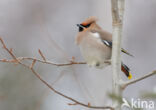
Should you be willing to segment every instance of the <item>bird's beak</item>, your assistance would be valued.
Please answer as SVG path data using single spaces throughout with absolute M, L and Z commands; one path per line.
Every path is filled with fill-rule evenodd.
M 84 28 L 81 24 L 77 24 L 78 27 Z

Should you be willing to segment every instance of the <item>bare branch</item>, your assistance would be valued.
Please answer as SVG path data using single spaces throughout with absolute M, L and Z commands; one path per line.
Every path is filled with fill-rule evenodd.
M 112 11 L 113 25 L 115 25 L 121 22 L 119 14 L 118 5 L 118 0 L 111 0 Z
M 46 58 L 45 57 L 41 51 L 40 48 L 38 51 L 43 60 L 46 62 Z
M 16 60 L 18 63 L 18 61 L 12 52 L 12 49 L 9 50 L 6 46 L 3 40 L 2 39 L 1 37 L 0 39 L 1 44 L 2 43 L 4 49 L 10 54 L 12 58 Z
M 156 70 L 153 71 L 139 78 L 135 79 L 131 81 L 129 81 L 125 83 L 122 85 L 122 89 L 124 89 L 128 86 L 130 85 L 138 82 L 150 77 L 154 75 L 156 75 Z
M 36 62 L 38 62 L 51 65 L 56 66 L 67 66 L 77 64 L 86 64 L 86 62 L 78 62 L 72 61 L 68 63 L 61 63 L 61 64 L 50 62 L 52 61 L 44 61 L 39 59 L 28 57 L 19 57 L 15 58 L 19 61 L 26 60 L 32 60 L 30 61 L 36 60 Z M 16 60 L 13 59 L 9 59 L 11 60 L 7 59 L 0 59 L 1 62 L 13 62 Z
M 112 12 L 112 19 L 113 31 L 112 36 L 113 40 L 112 43 L 113 41 L 112 54 L 112 67 L 113 81 L 112 79 L 113 87 L 113 91 L 115 94 L 116 95 L 122 97 L 122 92 L 119 82 L 120 81 L 122 80 L 120 76 L 121 68 L 121 54 L 120 56 L 121 48 L 122 32 L 123 28 L 122 28 L 123 26 L 122 21 L 123 21 L 122 17 L 124 13 L 124 9 L 121 13 L 121 8 L 124 7 L 124 3 L 120 3 L 124 1 L 125 0 L 111 0 Z M 120 110 L 121 108 L 120 103 L 117 101 L 113 101 L 113 105 L 114 105 L 116 110 Z
M 50 89 L 57 94 L 65 98 L 71 100 L 69 101 L 73 101 L 76 105 L 80 105 L 84 107 L 95 109 L 107 109 L 114 110 L 114 108 L 110 106 L 91 106 L 90 103 L 86 104 L 83 103 L 78 101 L 77 100 L 72 98 L 68 96 L 63 94 L 63 93 L 60 92 L 55 89 L 43 79 L 41 77 L 39 74 L 39 73 L 36 72 L 33 67 L 36 62 L 36 61 L 48 64 L 50 64 L 58 66 L 63 66 L 67 65 L 78 64 L 77 62 L 73 62 L 73 60 L 71 63 L 65 64 L 56 64 L 49 62 L 44 61 L 35 59 L 36 58 L 28 58 L 20 57 L 23 59 L 18 59 L 18 60 L 17 59 L 15 55 L 8 49 L 2 39 L 0 37 L 0 40 L 4 48 L 14 59 L 12 60 L 8 60 L 4 59 L 0 60 L 2 62 L 17 63 L 15 62 L 16 60 L 18 61 L 18 62 L 18 63 L 27 68 L 31 70 L 34 75 L 43 83 Z M 25 63 L 20 62 L 22 60 L 25 59 L 33 60 L 32 64 L 30 66 L 28 65 L 23 64 Z
M 102 107 L 96 106 L 88 106 L 88 104 L 85 104 L 74 99 L 68 96 L 67 96 L 60 92 L 55 89 L 44 80 L 43 80 L 37 72 L 32 68 L 31 69 L 31 70 L 35 75 L 39 80 L 40 78 L 40 82 L 41 81 L 49 88 L 54 92 L 59 95 L 74 102 L 78 105 L 80 105 L 88 108 L 101 109 L 109 109 L 113 110 L 113 108 L 109 106 Z
M 67 66 L 79 64 L 86 64 L 86 62 L 79 62 L 71 60 L 69 63 L 60 63 L 60 64 L 49 61 L 46 61 L 34 58 L 30 57 L 17 57 L 15 58 L 19 61 L 26 60 L 30 60 L 31 61 L 36 60 L 36 62 L 47 64 L 55 66 Z M 8 62 L 13 63 L 17 61 L 13 59 L 12 59 L 0 59 L 1 62 Z M 110 65 L 111 64 L 111 60 L 107 60 L 105 61 L 104 62 L 104 63 L 108 63 Z
M 30 66 L 31 70 L 33 68 L 36 62 L 35 58 Z

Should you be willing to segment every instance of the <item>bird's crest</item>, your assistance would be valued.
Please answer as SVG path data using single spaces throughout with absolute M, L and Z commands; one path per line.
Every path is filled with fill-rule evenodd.
M 90 17 L 86 19 L 86 20 L 81 23 L 81 25 L 85 26 L 92 23 L 97 21 L 99 19 L 97 17 L 93 16 Z

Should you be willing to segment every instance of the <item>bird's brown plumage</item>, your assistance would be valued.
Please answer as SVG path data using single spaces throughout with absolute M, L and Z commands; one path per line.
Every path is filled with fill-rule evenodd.
M 88 24 L 96 22 L 98 19 L 97 17 L 93 16 L 92 16 L 88 18 L 80 24 L 84 25 L 88 25 Z
M 83 38 L 84 37 L 86 37 L 84 35 L 85 31 L 98 32 L 100 35 L 102 40 L 105 40 L 112 41 L 112 34 L 102 29 L 96 22 L 98 21 L 97 17 L 93 16 L 90 17 L 86 19 L 86 20 L 81 23 L 81 24 L 85 26 L 86 25 L 91 24 L 90 27 L 89 26 L 86 30 L 85 28 L 84 31 L 78 33 L 77 38 L 76 42 L 77 40 L 77 44 L 79 44 L 79 41 L 80 43 Z
M 106 45 L 99 43 L 98 42 L 95 38 L 92 39 L 95 39 L 95 41 L 93 43 L 91 36 L 92 36 L 91 33 L 98 33 L 100 37 L 101 40 L 111 41 L 112 43 L 112 34 L 104 30 L 96 23 L 98 19 L 95 17 L 93 16 L 88 18 L 84 21 L 80 24 L 80 25 L 84 26 L 84 30 L 83 28 L 83 31 L 79 32 L 76 38 L 76 43 L 79 45 L 84 45 L 80 47 L 82 47 L 86 45 L 85 43 L 91 43 L 89 44 L 92 46 L 87 49 L 89 50 L 91 48 L 95 48 L 99 49 L 99 51 L 106 51 L 103 53 L 107 53 L 108 51 L 108 54 L 103 54 L 106 55 L 105 60 L 107 60 L 107 58 L 112 58 L 111 57 L 111 51 L 110 53 L 111 49 L 111 48 L 106 47 Z M 121 69 L 125 74 L 128 78 L 130 75 L 129 69 L 128 71 L 125 67 L 125 65 L 124 67 L 122 64 Z M 84 42 L 83 40 L 85 39 L 85 41 L 86 42 L 82 44 L 81 42 Z M 89 27 L 85 27 L 85 26 L 86 26 L 89 25 Z M 91 41 L 88 41 L 89 39 Z M 102 60 L 103 57 L 101 57 Z M 88 40 L 86 40 L 87 38 Z M 85 46 L 84 48 L 86 48 Z M 98 52 L 100 53 L 102 52 Z M 110 57 L 108 57 L 109 55 Z

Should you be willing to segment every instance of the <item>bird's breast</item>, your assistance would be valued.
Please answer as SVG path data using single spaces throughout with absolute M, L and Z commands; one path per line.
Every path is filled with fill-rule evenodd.
M 80 45 L 79 44 L 81 52 L 83 57 L 89 66 L 97 66 L 95 67 L 101 68 L 107 65 L 108 64 L 104 64 L 104 61 L 110 59 L 111 55 L 111 49 L 104 45 L 102 41 L 100 40 L 102 39 L 99 39 L 98 35 L 95 34 L 95 36 L 90 36 L 83 38 L 83 39 Z

